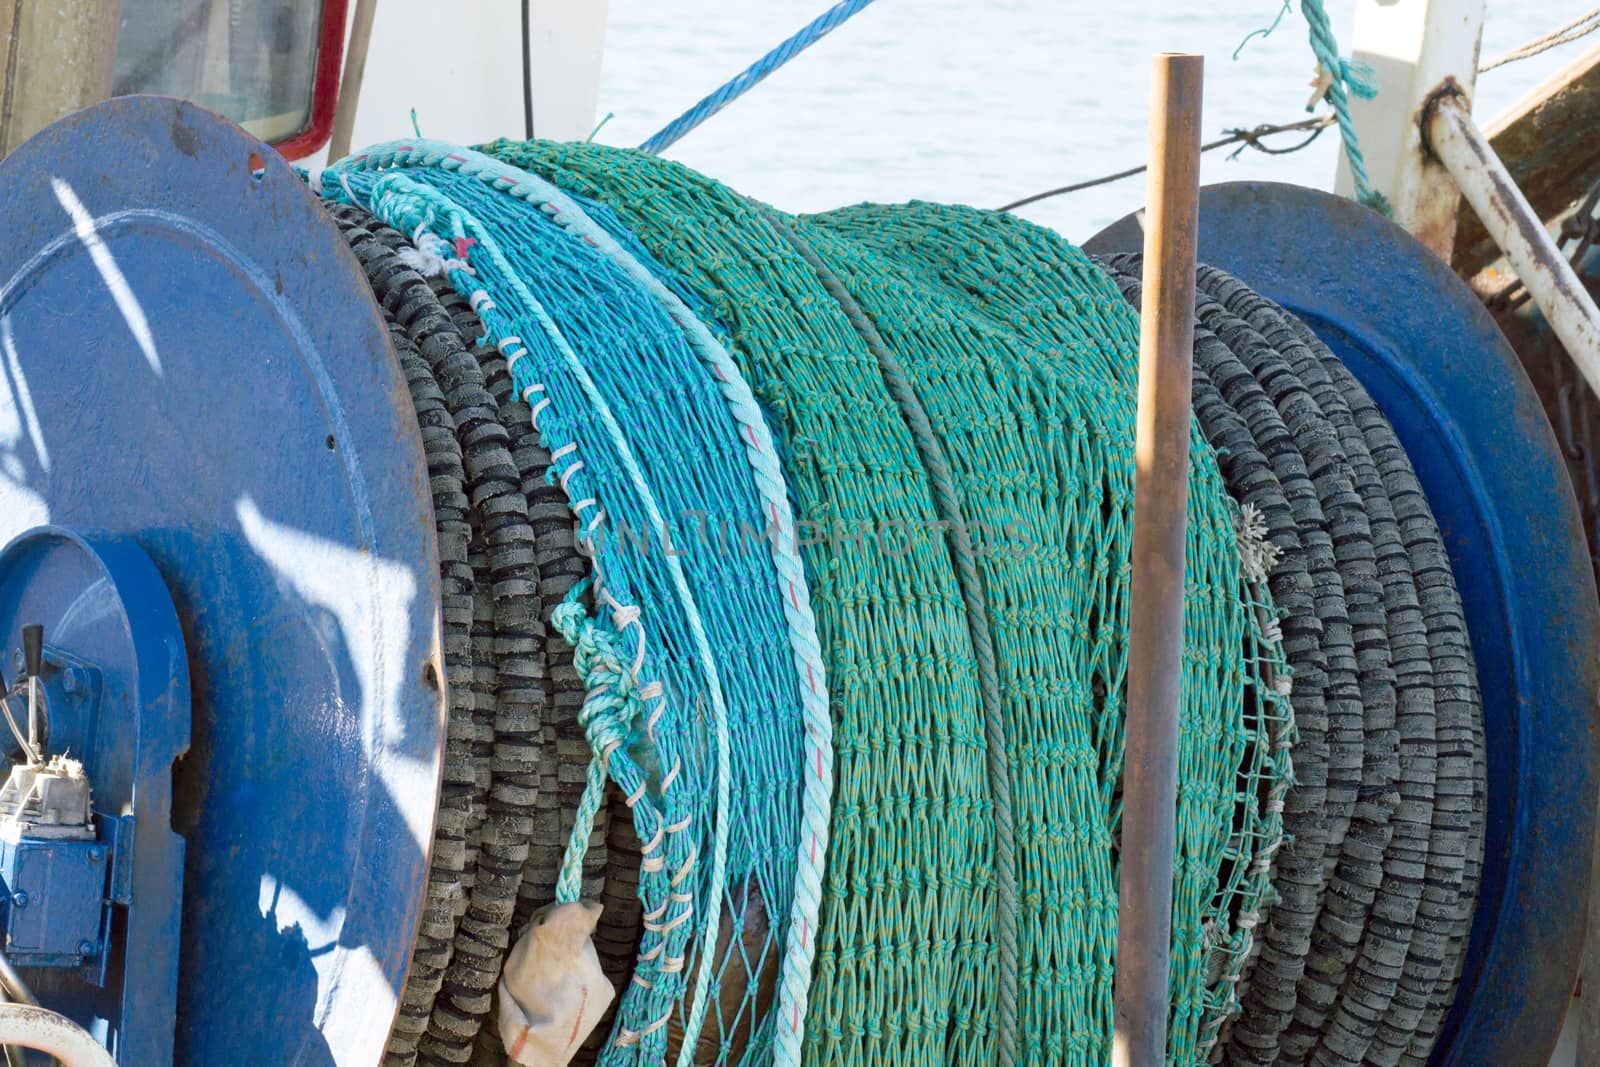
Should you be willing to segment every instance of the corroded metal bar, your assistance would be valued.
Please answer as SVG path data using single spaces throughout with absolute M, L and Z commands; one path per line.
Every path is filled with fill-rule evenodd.
M 1448 81 L 1429 101 L 1421 118 L 1426 145 L 1450 173 L 1494 241 L 1498 245 L 1592 390 L 1600 394 L 1600 310 L 1486 139 L 1473 123 L 1464 96 Z
M 1535 211 L 1546 221 L 1557 217 L 1600 177 L 1600 139 L 1593 135 L 1600 126 L 1600 45 L 1596 45 L 1481 127 L 1484 134 Z M 1472 211 L 1461 211 L 1452 261 L 1457 273 L 1468 279 L 1493 262 L 1500 253 Z
M 1159 1067 L 1165 1060 L 1174 850 L 1180 684 L 1182 669 L 1185 560 L 1203 69 L 1200 55 L 1164 54 L 1154 57 L 1139 370 L 1127 708 L 1113 1060 L 1117 1067 Z

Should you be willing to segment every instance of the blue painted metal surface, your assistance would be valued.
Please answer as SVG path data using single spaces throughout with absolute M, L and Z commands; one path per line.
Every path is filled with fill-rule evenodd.
M 1596 693 L 1600 691 L 1600 610 L 1575 500 L 1559 447 L 1524 371 L 1490 316 L 1453 273 L 1407 233 L 1375 213 L 1329 193 L 1270 183 L 1229 183 L 1201 191 L 1199 259 L 1226 271 L 1301 316 L 1350 367 L 1393 423 L 1441 525 L 1463 599 L 1484 696 L 1489 789 L 1483 887 L 1460 991 L 1432 1060 L 1443 1065 L 1545 1063 L 1554 1047 L 1581 959 L 1596 802 Z M 1143 235 L 1131 216 L 1105 230 L 1087 245 L 1096 253 L 1139 250 Z
M 193 684 L 193 746 L 173 774 L 172 824 L 186 839 L 176 1058 L 179 1063 L 378 1064 L 419 920 L 444 737 L 437 553 L 425 461 L 408 392 L 360 267 L 288 165 L 236 127 L 187 102 L 127 97 L 86 110 L 45 131 L 0 164 L 0 541 L 41 523 L 110 532 L 134 541 L 155 563 L 181 622 Z
M 37 683 L 40 704 L 59 720 L 92 721 L 98 714 L 104 684 L 103 673 L 91 663 L 47 642 L 43 645 L 44 669 Z M 28 712 L 25 661 L 22 648 L 13 648 L 11 657 L 12 683 L 10 697 L 12 714 L 19 724 L 26 722 Z M 21 746 L 8 730 L 0 734 L 0 750 L 8 760 L 22 754 Z M 42 747 L 48 750 L 50 714 L 44 714 L 40 722 Z
M 15 841 L 0 839 L 0 918 L 8 958 L 16 967 L 91 967 L 98 977 L 106 910 L 105 904 L 110 846 L 98 840 L 49 840 L 23 836 Z
M 16 938 L 19 924 L 45 940 L 7 946 L 19 967 L 40 964 L 39 953 L 69 953 L 80 941 L 99 940 L 114 928 L 117 948 L 88 959 L 82 968 L 25 972 L 37 996 L 97 1034 L 123 1063 L 161 1063 L 171 1059 L 177 996 L 178 937 L 185 842 L 170 829 L 171 766 L 190 744 L 190 676 L 183 635 L 169 595 L 153 563 L 130 539 L 109 537 L 86 538 L 62 529 L 42 528 L 15 539 L 0 558 L 0 646 L 18 651 L 22 626 L 42 623 L 49 638 L 46 661 L 50 689 L 50 752 L 68 752 L 81 761 L 91 784 L 98 840 L 89 844 L 102 858 L 92 871 L 92 895 L 75 903 L 92 910 L 82 931 L 66 930 L 67 888 L 53 881 L 47 894 L 29 872 L 27 855 L 17 870 L 10 849 L 0 846 L 10 892 L 10 936 Z M 76 691 L 91 670 L 99 686 L 94 699 L 78 699 L 63 683 L 77 671 Z M 108 893 L 124 912 L 108 915 L 102 904 Z M 73 849 L 54 841 L 55 859 L 68 860 Z

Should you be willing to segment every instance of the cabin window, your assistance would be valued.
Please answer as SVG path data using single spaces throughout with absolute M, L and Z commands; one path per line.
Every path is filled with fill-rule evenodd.
M 331 126 L 343 40 L 346 0 L 122 0 L 113 94 L 147 93 L 182 97 L 221 113 L 292 158 L 308 155 L 325 144 Z

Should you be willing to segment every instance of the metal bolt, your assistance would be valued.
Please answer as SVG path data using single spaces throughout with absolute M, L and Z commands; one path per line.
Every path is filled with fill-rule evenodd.
M 64 692 L 69 695 L 74 695 L 88 690 L 88 681 L 85 671 L 78 667 L 67 667 L 63 673 L 62 683 Z
M 14 649 L 12 658 L 13 668 L 16 671 L 21 671 L 24 666 L 24 659 L 23 652 L 19 649 Z
M 28 894 L 24 891 L 19 890 L 14 893 L 12 897 L 12 902 L 15 907 L 20 908 L 27 907 L 29 900 Z
M 78 950 L 79 955 L 85 957 L 94 955 L 95 949 L 94 944 L 87 940 L 84 940 L 79 943 Z

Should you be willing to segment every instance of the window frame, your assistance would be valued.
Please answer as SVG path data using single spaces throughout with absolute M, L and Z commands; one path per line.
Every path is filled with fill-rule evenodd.
M 330 140 L 337 106 L 342 68 L 349 0 L 324 0 L 313 83 L 309 124 L 280 142 L 268 142 L 289 161 L 304 158 L 322 149 Z

